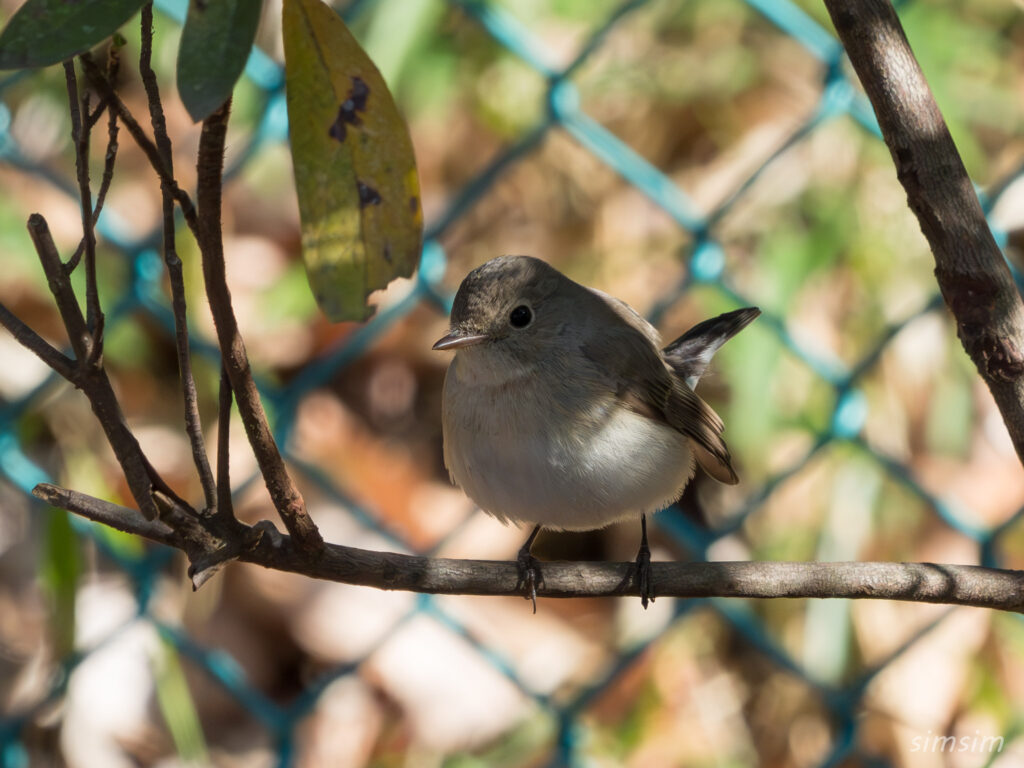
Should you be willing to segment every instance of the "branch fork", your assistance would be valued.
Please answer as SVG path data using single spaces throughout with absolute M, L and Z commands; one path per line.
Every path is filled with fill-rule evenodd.
M 186 551 L 193 565 L 193 581 L 198 586 L 221 565 L 266 536 L 266 528 L 252 529 L 235 520 L 231 507 L 227 449 L 230 408 L 235 398 L 266 483 L 287 530 L 305 556 L 314 560 L 323 542 L 273 440 L 234 315 L 226 280 L 221 231 L 221 194 L 224 147 L 229 111 L 229 102 L 204 121 L 199 148 L 197 207 L 174 179 L 173 154 L 152 62 L 153 5 L 147 2 L 141 13 L 142 37 L 139 68 L 146 91 L 154 140 L 150 139 L 111 85 L 121 58 L 114 52 L 105 73 L 88 53 L 78 58 L 87 80 L 100 96 L 96 110 L 90 110 L 88 95 L 80 97 L 75 62 L 68 60 L 64 67 L 71 116 L 83 232 L 82 242 L 67 262 L 62 261 L 44 218 L 36 213 L 29 218 L 28 229 L 70 341 L 73 359 L 51 345 L 1 304 L 0 321 L 29 350 L 86 395 L 123 470 L 132 495 L 147 524 L 142 530 Z M 163 252 L 169 276 L 186 429 L 204 496 L 202 513 L 174 492 L 147 459 L 128 425 L 102 362 L 103 319 L 96 277 L 96 223 L 112 178 L 117 152 L 118 123 L 124 126 L 145 154 L 160 180 L 163 208 Z M 179 206 L 202 254 L 203 272 L 223 359 L 220 402 L 221 414 L 216 478 L 206 453 L 191 362 L 182 264 L 176 250 L 174 207 Z M 103 176 L 95 205 L 92 199 L 89 175 L 90 132 L 105 110 L 108 114 L 108 134 Z M 82 263 L 86 280 L 85 314 L 71 286 L 70 274 Z

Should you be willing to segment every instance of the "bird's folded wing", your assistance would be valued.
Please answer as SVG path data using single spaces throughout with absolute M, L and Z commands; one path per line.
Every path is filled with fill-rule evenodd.
M 664 422 L 691 439 L 697 461 L 708 474 L 725 484 L 734 484 L 739 481 L 732 467 L 730 454 L 722 436 L 724 425 L 716 413 L 680 378 L 669 371 L 657 350 L 645 335 L 636 329 L 620 326 L 596 339 L 586 340 L 581 346 L 582 353 L 609 380 L 622 404 L 641 415 Z
M 668 400 L 666 408 L 669 423 L 690 438 L 698 463 L 710 475 L 720 482 L 731 485 L 738 483 L 738 478 L 731 465 L 731 456 L 722 435 L 724 425 L 716 413 L 682 381 L 676 381 Z

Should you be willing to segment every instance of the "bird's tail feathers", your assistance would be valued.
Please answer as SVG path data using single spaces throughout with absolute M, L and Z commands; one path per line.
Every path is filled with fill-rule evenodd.
M 664 348 L 663 353 L 666 360 L 680 377 L 684 379 L 691 389 L 695 387 L 714 355 L 721 346 L 762 313 L 758 307 L 748 307 L 729 312 L 704 321 L 695 326 Z

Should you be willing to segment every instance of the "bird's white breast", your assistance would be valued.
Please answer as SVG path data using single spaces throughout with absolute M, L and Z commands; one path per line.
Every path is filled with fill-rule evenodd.
M 688 439 L 671 427 L 637 414 L 622 405 L 610 391 L 589 399 L 586 408 L 574 403 L 572 383 L 553 377 L 543 377 L 549 382 L 558 379 L 557 387 L 546 385 L 528 371 L 510 378 L 507 371 L 474 364 L 471 383 L 459 355 L 448 370 L 444 390 L 444 460 L 453 478 L 480 507 L 501 520 L 523 521 L 566 530 L 585 530 L 603 527 L 615 521 L 660 509 L 675 500 L 693 474 L 694 466 Z

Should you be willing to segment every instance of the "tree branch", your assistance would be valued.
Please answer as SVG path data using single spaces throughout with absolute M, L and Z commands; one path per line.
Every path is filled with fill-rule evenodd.
M 182 263 L 176 251 L 173 189 L 176 185 L 173 173 L 173 155 L 171 142 L 168 134 L 156 77 L 151 65 L 153 26 L 152 2 L 144 4 L 141 15 L 141 27 L 140 72 L 147 95 L 149 110 L 158 152 L 169 178 L 161 177 L 164 258 L 169 278 L 179 374 L 183 397 L 185 427 L 193 458 L 204 494 L 205 505 L 209 514 L 215 514 L 217 503 L 217 491 L 204 440 L 198 404 L 198 395 L 192 367 L 187 320 L 187 310 Z
M 300 492 L 290 477 L 271 433 L 259 394 L 252 375 L 244 343 L 238 327 L 226 278 L 221 227 L 221 196 L 224 149 L 230 106 L 229 101 L 203 121 L 198 153 L 198 176 L 197 197 L 199 213 L 199 240 L 206 289 L 224 365 L 251 445 L 272 500 L 287 529 L 307 556 L 321 547 L 323 542 L 318 530 L 308 514 Z
M 82 56 L 83 71 L 100 92 L 111 115 L 111 144 L 119 118 L 144 151 L 160 179 L 163 196 L 165 257 L 170 275 L 189 433 L 211 515 L 199 515 L 169 489 L 146 459 L 127 426 L 98 353 L 101 314 L 94 281 L 88 278 L 89 323 L 84 316 L 68 280 L 71 266 L 62 264 L 43 217 L 30 217 L 30 230 L 77 359 L 70 361 L 0 306 L 0 319 L 22 343 L 84 391 L 111 444 L 144 517 L 133 510 L 46 483 L 33 489 L 38 498 L 87 518 L 186 552 L 194 585 L 198 586 L 231 559 L 311 577 L 378 588 L 441 594 L 522 595 L 518 566 L 513 562 L 437 559 L 324 544 L 273 440 L 235 318 L 226 279 L 221 228 L 222 171 L 229 103 L 204 121 L 199 146 L 197 208 L 174 181 L 170 144 L 149 59 L 152 7 L 143 9 L 143 49 L 140 64 L 150 104 L 156 142 L 149 140 L 90 57 Z M 942 293 L 957 319 L 960 338 L 994 395 L 1024 461 L 1024 310 L 957 153 L 887 0 L 867 0 L 851 8 L 836 0 L 825 1 L 875 108 L 911 205 L 934 252 Z M 658 597 L 865 598 L 975 606 L 1024 613 L 1024 572 L 967 566 L 920 563 L 653 563 L 650 581 Z M 178 201 L 202 251 L 203 273 L 223 360 L 218 476 L 215 484 L 203 446 L 188 353 L 183 284 L 174 241 L 173 203 Z M 235 398 L 267 488 L 291 536 L 282 536 L 268 520 L 250 528 L 231 515 L 227 446 L 232 394 Z M 635 563 L 542 563 L 538 595 L 549 597 L 640 595 Z M 83 250 L 88 271 L 95 271 L 91 225 L 98 214 L 89 199 L 87 155 L 89 114 L 82 115 L 73 68 L 67 69 L 82 198 Z
M 113 110 L 148 159 L 151 166 L 162 182 L 170 185 L 175 199 L 181 208 L 187 225 L 196 235 L 198 226 L 196 210 L 189 195 L 177 185 L 170 170 L 165 167 L 155 144 L 146 135 L 142 128 L 117 94 L 106 77 L 89 54 L 82 54 L 79 58 L 83 66 L 83 70 L 91 85 L 98 90 L 102 98 L 106 100 L 109 109 Z
M 969 566 L 920 563 L 856 562 L 821 563 L 769 562 L 733 562 L 694 563 L 652 562 L 652 580 L 657 597 L 831 598 L 880 599 L 971 606 L 1024 613 L 1024 572 Z M 515 562 L 441 559 L 371 551 L 326 543 L 320 557 L 312 559 L 290 538 L 260 525 L 244 529 L 243 543 L 229 550 L 237 560 L 315 578 L 388 590 L 403 590 L 423 593 L 522 596 Z M 538 596 L 563 598 L 578 597 L 639 596 L 635 563 L 543 562 Z M 50 504 L 129 533 L 140 535 L 168 546 L 185 549 L 191 534 L 142 519 L 132 510 L 49 484 L 40 484 L 32 493 Z
M 27 227 L 48 282 L 48 286 L 53 296 L 79 366 L 91 358 L 92 340 L 71 284 L 70 277 L 65 270 L 45 219 L 39 214 L 32 214 L 29 218 Z
M 937 280 L 944 298 L 956 320 L 960 340 L 995 399 L 1019 457 L 1024 463 L 1024 305 L 1001 253 L 994 240 L 977 197 L 939 109 L 909 45 L 895 11 L 888 0 L 862 0 L 853 4 L 840 0 L 824 0 L 830 16 L 872 104 L 910 204 L 935 256 Z
M 119 145 L 117 140 L 118 130 L 117 115 L 114 110 L 107 110 L 105 99 L 97 108 L 94 117 L 90 119 L 90 124 L 94 124 L 105 110 L 108 114 L 108 136 L 104 164 L 104 168 L 91 219 L 93 228 L 97 224 L 111 184 Z M 72 272 L 76 267 L 84 252 L 87 238 L 83 236 L 76 250 L 66 263 L 65 268 L 68 272 Z M 111 67 L 111 74 L 116 71 L 116 58 L 112 56 Z
M 68 379 L 85 394 L 121 466 L 133 497 L 145 516 L 152 520 L 158 515 L 152 496 L 154 489 L 159 490 L 171 497 L 178 499 L 145 457 L 137 440 L 128 427 L 115 393 L 99 356 L 94 353 L 94 340 L 88 330 L 64 264 L 61 260 L 45 220 L 40 214 L 32 214 L 28 221 L 28 229 L 77 358 Z M 15 337 L 50 364 L 33 338 L 23 333 Z M 53 365 L 55 371 L 64 375 L 66 367 Z
M 73 383 L 75 379 L 76 370 L 74 362 L 50 344 L 10 311 L 6 306 L 0 303 L 0 322 L 14 337 L 19 343 L 38 357 L 53 370 L 67 380 Z
M 72 127 L 72 139 L 75 149 L 77 183 L 78 181 L 83 236 L 86 291 L 86 326 L 92 334 L 90 356 L 98 359 L 102 351 L 103 315 L 100 306 L 96 270 L 96 241 L 93 223 L 93 208 L 89 172 L 89 151 L 91 124 L 87 119 L 88 109 L 83 110 L 73 59 L 64 62 L 65 77 Z
M 230 477 L 230 427 L 233 398 L 230 381 L 226 370 L 222 364 L 220 373 L 219 392 L 218 431 L 217 454 L 217 513 L 223 518 L 231 520 L 234 516 Z

